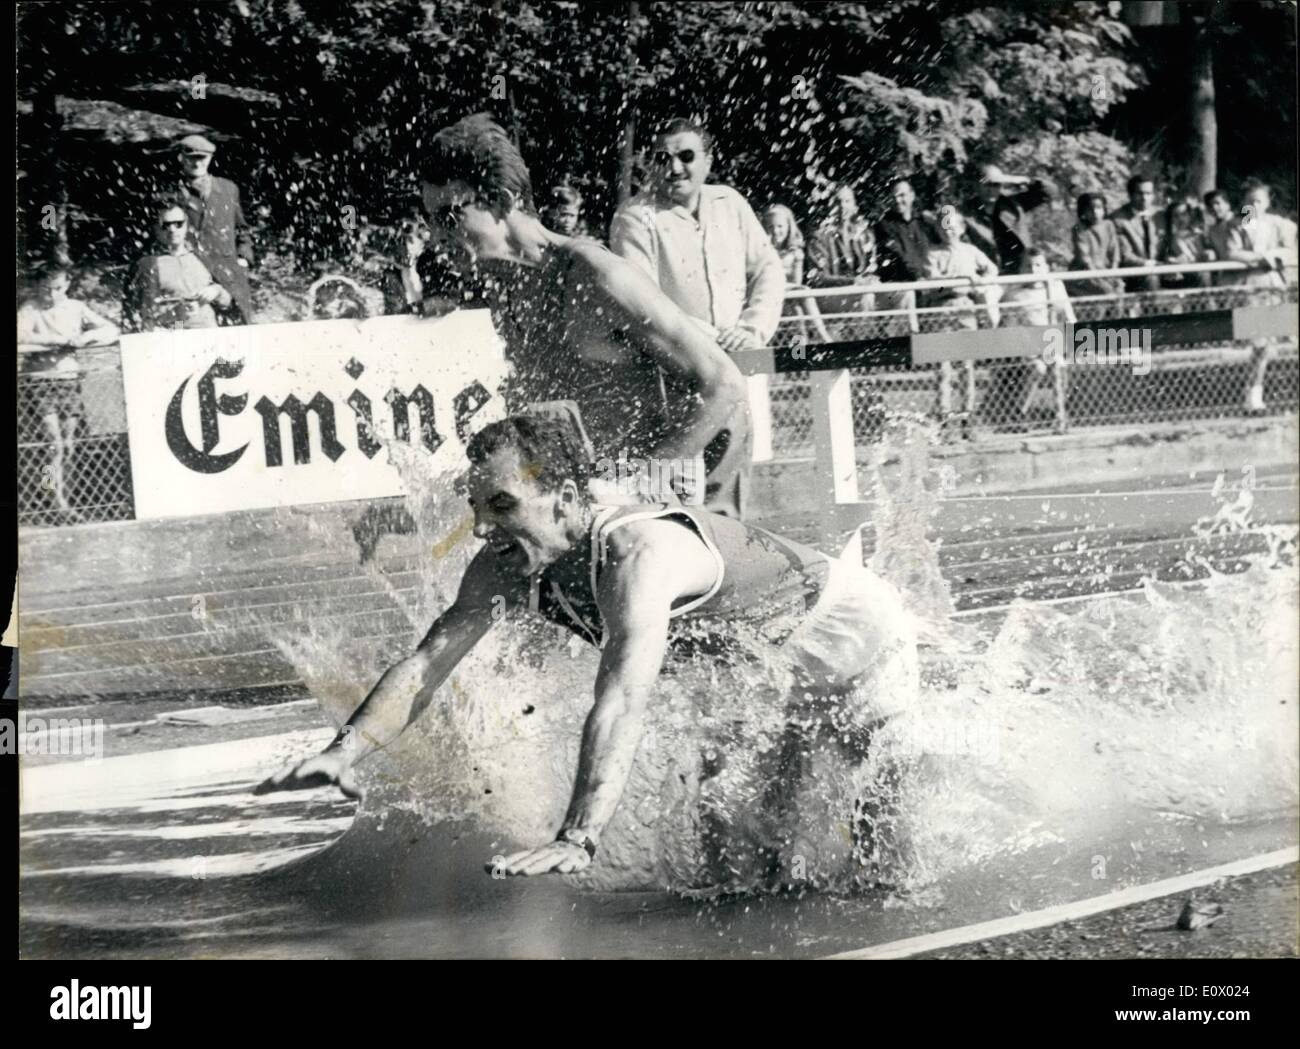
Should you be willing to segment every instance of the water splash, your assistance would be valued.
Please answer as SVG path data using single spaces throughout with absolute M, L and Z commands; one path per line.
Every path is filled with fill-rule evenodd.
M 1294 570 L 1295 529 L 1271 529 L 1269 551 L 1236 576 L 1215 573 L 1193 588 L 1147 580 L 1139 594 L 1053 606 L 1020 601 L 979 627 L 956 622 L 928 527 L 944 493 L 914 425 L 889 430 L 873 464 L 878 544 L 873 568 L 902 586 L 929 635 L 922 688 L 910 711 L 874 731 L 862 762 L 863 725 L 842 718 L 828 728 L 788 727 L 779 672 L 763 661 L 741 671 L 696 663 L 664 675 L 655 691 L 631 781 L 602 841 L 600 861 L 577 880 L 593 889 L 669 889 L 701 896 L 793 886 L 843 891 L 880 882 L 916 891 L 964 868 L 1049 843 L 1085 843 L 1132 815 L 1224 825 L 1294 809 L 1297 791 L 1297 590 Z M 498 838 L 503 852 L 552 838 L 567 806 L 598 657 L 558 628 L 524 619 L 504 621 L 466 658 L 416 726 L 358 770 L 371 791 L 358 833 L 381 833 L 387 813 L 412 811 L 428 824 L 470 820 Z M 450 596 L 476 543 L 448 542 L 465 510 L 447 481 L 428 482 L 415 460 L 399 464 L 413 495 L 408 502 L 428 558 L 414 599 L 405 601 L 409 651 Z M 385 667 L 383 655 L 323 623 L 282 647 L 335 720 L 342 721 Z M 1252 529 L 1248 508 L 1235 506 L 1212 521 L 1215 531 Z

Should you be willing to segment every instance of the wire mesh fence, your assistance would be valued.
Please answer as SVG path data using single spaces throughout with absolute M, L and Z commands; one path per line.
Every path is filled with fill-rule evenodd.
M 981 440 L 1005 435 L 1061 433 L 1085 427 L 1287 414 L 1300 408 L 1300 367 L 1295 340 L 1237 341 L 1222 338 L 1154 346 L 1148 354 L 1141 347 L 1147 325 L 1132 322 L 1097 334 L 1097 350 L 1104 350 L 1107 336 L 1135 349 L 1120 363 L 1113 354 L 1087 361 L 1076 354 L 1065 365 L 1034 358 L 981 361 L 968 364 L 851 368 L 855 438 L 860 445 L 871 442 L 891 412 L 931 415 L 949 423 L 944 432 L 954 439 Z M 969 295 L 939 306 L 898 302 L 899 296 L 878 292 L 866 297 L 888 307 L 869 314 L 827 309 L 828 297 L 820 298 L 817 326 L 802 312 L 783 317 L 773 346 L 816 345 L 818 326 L 835 342 L 905 339 L 916 332 L 989 329 L 1048 323 L 1031 308 Z M 1071 296 L 1076 322 L 1133 321 L 1190 314 L 1210 314 L 1242 307 L 1297 303 L 1297 287 L 1212 286 Z M 776 459 L 811 458 L 814 452 L 807 375 L 795 372 L 773 377 L 771 384 L 773 454 Z M 1261 379 L 1262 402 L 1247 408 L 1254 379 Z M 847 297 L 832 296 L 829 305 L 843 306 Z
M 992 360 L 969 364 L 851 368 L 855 440 L 862 445 L 873 442 L 890 413 L 933 415 L 952 423 L 944 431 L 954 439 L 984 440 L 1002 435 L 1061 432 L 1082 427 L 1236 417 L 1246 413 L 1250 385 L 1262 378 L 1263 399 L 1250 413 L 1282 415 L 1300 407 L 1300 365 L 1294 340 L 1235 342 L 1220 337 L 1209 342 L 1157 346 L 1145 361 L 1050 364 L 1041 359 Z M 21 371 L 18 377 L 18 523 L 30 527 L 123 520 L 133 517 L 133 497 L 119 351 L 114 347 L 68 351 L 56 365 Z M 935 306 L 880 289 L 869 294 L 823 298 L 818 315 L 795 311 L 783 319 L 773 345 L 908 339 L 913 332 L 1010 327 L 1036 319 L 1008 302 L 989 304 L 966 295 Z M 1071 301 L 1078 321 L 1125 320 L 1229 310 L 1243 306 L 1297 303 L 1295 284 L 1283 288 L 1197 287 L 1128 294 L 1078 295 Z M 814 452 L 807 372 L 772 375 L 770 387 L 774 458 L 810 458 Z M 1140 334 L 1144 326 L 1135 322 L 1122 328 Z
M 131 519 L 134 511 L 120 358 L 116 347 L 103 347 L 66 354 L 56 365 L 39 370 L 19 372 L 17 386 L 17 477 L 19 524 L 31 527 Z

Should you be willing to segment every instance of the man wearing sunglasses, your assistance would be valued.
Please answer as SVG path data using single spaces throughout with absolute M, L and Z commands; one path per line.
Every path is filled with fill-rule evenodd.
M 610 227 L 610 247 L 649 275 L 679 309 L 699 323 L 727 354 L 764 346 L 773 337 L 782 312 L 785 284 L 782 263 L 749 203 L 732 187 L 705 183 L 712 165 L 712 137 L 698 124 L 679 118 L 667 122 L 657 134 L 651 158 L 651 185 L 619 207 Z M 762 376 L 751 377 L 751 411 L 767 406 Z M 736 502 L 743 507 L 748 470 L 738 473 Z
M 224 316 L 226 323 L 251 323 L 254 317 L 248 271 L 254 260 L 251 230 L 243 214 L 238 186 L 232 181 L 212 175 L 208 170 L 217 147 L 203 135 L 184 136 L 176 143 L 177 159 L 180 170 L 176 194 L 188 217 L 189 233 L 196 254 L 216 279 L 233 297 L 234 305 Z
M 705 183 L 712 164 L 711 138 L 703 128 L 684 119 L 674 119 L 662 128 L 655 139 L 650 186 L 620 207 L 611 224 L 610 247 L 649 274 L 674 303 L 715 332 L 720 346 L 728 353 L 765 346 L 775 332 L 783 308 L 784 277 L 780 259 L 749 204 L 732 187 Z

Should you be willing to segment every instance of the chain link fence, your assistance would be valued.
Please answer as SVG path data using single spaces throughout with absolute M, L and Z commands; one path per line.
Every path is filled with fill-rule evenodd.
M 71 351 L 56 362 L 42 359 L 35 370 L 19 372 L 17 386 L 17 483 L 20 526 L 51 526 L 76 523 L 124 520 L 133 518 L 133 500 L 120 356 L 116 346 Z
M 1258 369 L 1263 374 L 1264 414 L 1294 413 L 1298 406 L 1298 351 L 1293 339 L 1256 344 L 1218 340 L 1214 343 L 1156 347 L 1146 368 L 1097 363 L 1048 366 L 1032 360 L 1000 360 L 964 365 L 851 369 L 855 435 L 859 445 L 873 441 L 890 413 L 936 415 L 952 423 L 944 430 L 954 439 L 980 440 L 1000 435 L 1061 432 L 1082 427 L 1243 416 L 1251 378 Z M 38 527 L 132 519 L 133 499 L 119 352 L 112 347 L 69 351 L 57 364 L 18 373 L 18 494 L 20 526 Z M 816 318 L 797 312 L 783 319 L 773 345 L 908 338 L 911 333 L 1024 324 L 1016 308 L 969 301 L 917 308 L 894 293 L 826 298 Z M 1153 316 L 1230 310 L 1237 307 L 1297 302 L 1295 284 L 1282 289 L 1235 286 L 1077 297 L 1072 302 L 1078 320 L 1134 320 Z M 807 373 L 786 373 L 770 377 L 774 458 L 812 458 L 812 420 Z
M 1300 408 L 1300 373 L 1296 341 L 1242 342 L 1220 339 L 1154 347 L 1145 361 L 1118 366 L 1113 359 L 1050 364 L 1044 359 L 990 360 L 968 364 L 850 368 L 855 436 L 860 445 L 873 441 L 889 413 L 927 414 L 947 422 L 944 432 L 953 439 L 983 440 L 1004 435 L 1061 433 L 1085 427 L 1240 417 L 1246 414 L 1250 380 L 1262 375 L 1263 407 L 1250 410 L 1251 415 L 1286 415 Z M 907 339 L 912 333 L 983 329 L 1045 323 L 1020 306 L 970 299 L 944 306 L 914 306 L 883 290 L 851 300 L 846 296 L 819 297 L 816 319 L 797 311 L 782 318 L 773 346 L 859 341 Z M 1140 345 L 1143 318 L 1226 311 L 1241 307 L 1297 303 L 1297 286 L 1283 288 L 1227 286 L 1076 296 L 1070 300 L 1078 322 L 1125 321 L 1114 326 Z M 773 375 L 770 385 L 774 459 L 802 459 L 814 456 L 807 373 Z M 878 307 L 869 312 L 841 308 L 858 304 Z

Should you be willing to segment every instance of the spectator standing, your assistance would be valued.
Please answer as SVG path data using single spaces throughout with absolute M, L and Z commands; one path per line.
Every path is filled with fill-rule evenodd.
M 1283 288 L 1287 285 L 1286 270 L 1297 266 L 1297 226 L 1295 222 L 1271 212 L 1271 188 L 1265 184 L 1256 182 L 1248 185 L 1244 200 L 1242 217 L 1228 232 L 1229 257 L 1254 265 L 1256 269 L 1245 277 L 1246 285 L 1253 287 Z
M 1120 268 L 1120 246 L 1114 225 L 1106 215 L 1105 197 L 1097 193 L 1084 193 L 1077 198 L 1076 207 L 1078 222 L 1071 230 L 1072 254 L 1070 270 L 1103 270 Z M 1123 283 L 1117 278 L 1089 278 L 1069 282 L 1072 295 L 1105 296 L 1119 296 L 1123 290 Z
M 251 231 L 242 210 L 239 188 L 233 181 L 210 174 L 209 169 L 217 147 L 202 135 L 190 135 L 181 139 L 177 144 L 181 174 L 177 187 L 180 201 L 187 214 L 195 252 L 214 277 L 233 296 L 234 306 L 223 318 L 229 323 L 253 323 L 253 308 L 248 272 L 255 261 Z
M 36 271 L 34 297 L 19 308 L 17 315 L 17 350 L 21 371 L 27 379 L 19 387 L 19 416 L 23 427 L 38 419 L 50 451 L 49 487 L 58 508 L 71 520 L 80 520 L 80 515 L 71 505 L 67 491 L 67 478 L 75 452 L 74 440 L 83 415 L 80 384 L 81 370 L 76 357 L 76 349 L 113 344 L 120 338 L 117 327 L 81 301 L 68 297 L 71 275 L 67 266 L 54 260 Z
M 1229 258 L 1251 264 L 1255 269 L 1244 276 L 1246 287 L 1283 289 L 1287 283 L 1287 268 L 1291 270 L 1292 280 L 1297 262 L 1297 225 L 1290 220 L 1271 213 L 1271 190 L 1265 183 L 1253 182 L 1247 186 L 1241 219 L 1228 231 Z M 1252 413 L 1266 412 L 1264 397 L 1264 381 L 1273 346 L 1272 340 L 1260 340 L 1252 343 L 1252 358 L 1246 386 L 1246 410 Z M 1282 302 L 1281 296 L 1273 301 Z
M 1228 261 L 1237 247 L 1235 240 L 1237 217 L 1227 196 L 1222 190 L 1215 189 L 1205 194 L 1203 199 L 1208 218 L 1204 234 L 1203 258 L 1207 261 Z M 1242 279 L 1238 273 L 1226 271 L 1213 274 L 1213 284 L 1218 287 L 1242 283 Z
M 844 184 L 834 191 L 829 218 L 814 233 L 809 249 L 809 277 L 821 286 L 833 286 L 857 284 L 876 275 L 877 267 L 875 238 L 870 226 L 859 210 L 854 189 Z
M 772 204 L 763 212 L 762 223 L 781 260 L 786 283 L 786 291 L 807 290 L 803 282 L 805 242 L 792 211 L 783 204 Z M 785 300 L 785 314 L 805 318 L 801 326 L 805 341 L 810 327 L 822 342 L 830 342 L 830 335 L 821 317 L 816 298 L 787 298 Z
M 999 269 L 982 250 L 963 239 L 967 227 L 963 215 L 953 206 L 947 205 L 939 210 L 943 242 L 931 248 L 927 260 L 926 278 L 940 280 L 964 278 L 971 283 L 927 293 L 927 304 L 946 308 L 939 317 L 937 330 L 974 330 L 979 327 L 974 308 L 975 282 L 996 277 Z M 952 416 L 952 365 L 945 361 L 940 364 L 939 413 L 946 420 Z M 964 382 L 962 411 L 968 419 L 973 413 L 975 398 L 974 363 L 966 360 L 963 364 Z M 991 328 L 997 326 L 999 318 L 995 294 L 982 294 Z M 993 293 L 998 289 L 994 286 L 982 290 Z
M 656 135 L 650 185 L 618 208 L 610 227 L 610 248 L 651 277 L 672 303 L 700 324 L 727 354 L 764 347 L 774 335 L 782 312 L 785 284 L 781 260 L 748 202 L 732 187 L 706 183 L 713 161 L 711 137 L 702 126 L 680 118 L 669 121 Z M 719 494 L 744 517 L 754 437 L 764 455 L 770 442 L 770 405 L 765 374 L 747 379 L 752 431 L 747 436 L 743 462 L 727 482 L 734 490 Z
M 883 282 L 910 282 L 922 280 L 927 269 L 929 252 L 936 242 L 932 221 L 915 211 L 916 196 L 913 186 L 906 178 L 898 178 L 891 185 L 892 206 L 875 227 L 878 263 L 877 272 Z
M 125 284 L 122 312 L 124 330 L 131 332 L 152 331 L 158 329 L 192 329 L 218 326 L 216 310 L 229 310 L 234 302 L 231 292 L 220 284 L 188 243 L 188 215 L 179 200 L 165 197 L 155 202 L 151 210 L 154 220 L 155 250 L 135 263 Z
M 813 234 L 808 249 L 808 284 L 817 288 L 866 285 L 879 283 L 875 237 L 870 225 L 860 212 L 852 186 L 840 185 L 831 198 L 830 215 Z M 874 308 L 874 299 L 871 293 L 859 296 L 827 298 L 825 304 L 830 312 L 871 312 Z
M 998 267 L 1004 272 L 1019 272 L 1023 254 L 1033 246 L 1029 225 L 1029 212 L 1047 203 L 1051 198 L 1051 191 L 1045 182 L 1003 172 L 996 164 L 988 164 L 981 167 L 977 198 L 965 219 L 968 240 L 986 256 L 997 261 Z M 1025 187 L 1018 192 L 1013 191 L 1016 186 Z
M 1076 315 L 1065 286 L 1060 280 L 1052 277 L 1049 261 L 1041 248 L 1033 248 L 1024 253 L 1021 272 L 1039 275 L 1043 280 L 1009 285 L 1005 291 L 1000 302 L 1001 322 L 1002 326 L 1035 326 L 1040 327 L 1072 325 L 1076 323 Z M 1066 408 L 1066 375 L 1064 361 L 1048 362 L 1038 356 L 1020 366 L 1009 363 L 1001 366 L 1001 375 L 1006 379 L 1015 379 L 1006 385 L 1017 391 L 1011 401 L 1021 419 L 1027 416 L 1035 392 L 1040 380 L 1050 374 L 1054 391 L 1056 430 L 1063 433 L 1069 426 Z
M 1115 227 L 1120 247 L 1121 267 L 1144 267 L 1157 265 L 1161 234 L 1156 203 L 1156 191 L 1153 178 L 1139 174 L 1131 177 L 1126 184 L 1128 203 L 1114 212 L 1111 217 Z M 1125 289 L 1130 292 L 1158 290 L 1160 284 L 1158 276 L 1147 276 L 1124 278 Z
M 409 215 L 401 220 L 394 235 L 392 260 L 382 271 L 380 279 L 385 315 L 421 314 L 426 295 L 423 277 L 420 272 L 420 261 L 429 243 L 431 232 L 427 224 L 419 216 Z
M 712 166 L 712 141 L 705 128 L 679 118 L 667 123 L 656 137 L 651 185 L 620 206 L 611 223 L 610 248 L 648 274 L 677 306 L 716 333 L 719 345 L 727 352 L 763 347 L 772 338 L 781 315 L 785 284 L 781 262 L 750 205 L 731 187 L 705 183 Z
M 1162 265 L 1203 262 L 1206 248 L 1205 231 L 1200 219 L 1200 208 L 1185 200 L 1172 202 L 1165 210 L 1162 235 L 1158 258 Z M 1160 277 L 1161 287 L 1171 289 L 1191 289 L 1209 286 L 1211 274 L 1202 272 L 1193 273 L 1165 274 Z
M 582 215 L 584 200 L 579 191 L 566 183 L 561 183 L 550 190 L 547 203 L 543 210 L 542 219 L 547 228 L 567 236 L 589 236 Z
M 914 282 L 924 279 L 928 268 L 929 253 L 937 239 L 933 225 L 929 218 L 918 214 L 915 209 L 916 195 L 911 182 L 905 178 L 897 178 L 891 185 L 892 206 L 875 227 L 878 278 L 884 283 Z M 876 293 L 876 304 L 882 308 L 908 310 L 911 330 L 916 330 L 915 312 L 916 302 L 915 290 L 895 293 Z

